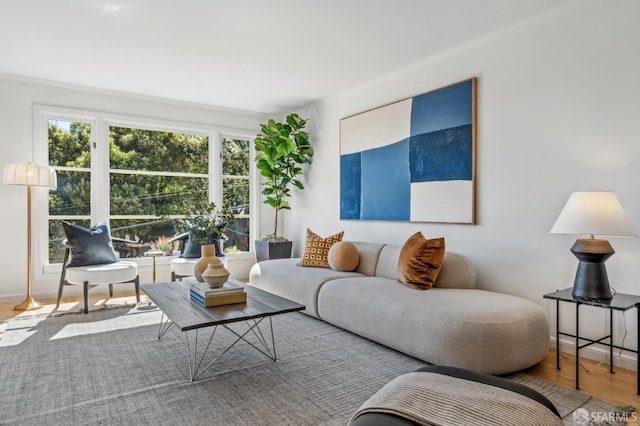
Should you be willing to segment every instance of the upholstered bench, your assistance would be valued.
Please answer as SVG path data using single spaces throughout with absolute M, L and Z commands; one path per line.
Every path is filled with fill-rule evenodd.
M 403 375 L 391 381 L 365 402 L 354 415 L 350 424 L 354 426 L 377 426 L 454 425 L 470 424 L 477 425 L 506 425 L 559 426 L 564 425 L 555 406 L 545 396 L 526 386 L 498 377 L 453 367 L 435 366 L 426 366 L 413 373 Z

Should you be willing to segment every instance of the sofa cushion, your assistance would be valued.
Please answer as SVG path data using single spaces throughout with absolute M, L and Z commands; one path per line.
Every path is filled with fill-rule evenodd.
M 355 245 L 359 253 L 359 263 L 355 271 L 368 276 L 374 276 L 376 273 L 376 269 L 381 256 L 381 253 L 386 246 L 384 244 L 364 242 L 348 241 Z
M 359 253 L 357 247 L 353 244 L 345 241 L 341 241 L 332 245 L 328 253 L 328 264 L 332 269 L 340 271 L 353 271 L 357 268 L 359 261 Z
M 475 288 L 476 280 L 475 269 L 469 260 L 465 257 L 459 254 L 451 252 L 446 252 L 443 261 L 442 266 L 434 286 L 436 288 L 451 288 L 470 289 Z
M 399 281 L 408 286 L 414 289 L 424 290 L 432 287 L 435 283 L 443 261 L 445 250 L 445 245 L 444 238 L 430 239 L 426 239 L 420 231 L 408 238 L 400 252 L 397 267 L 397 276 Z
M 317 317 L 317 300 L 320 289 L 327 281 L 338 278 L 364 276 L 356 272 L 342 272 L 327 268 L 304 268 L 296 267 L 296 263 L 301 259 L 289 258 L 263 261 L 255 264 L 250 271 L 250 280 L 249 284 L 258 288 L 305 305 L 303 313 Z
M 328 255 L 329 250 L 333 244 L 342 240 L 344 233 L 344 231 L 326 238 L 320 237 L 308 228 L 306 229 L 306 241 L 303 256 L 297 266 L 310 267 L 316 267 L 329 268 Z
M 376 277 L 355 277 L 330 280 L 323 285 L 318 296 L 318 315 L 322 320 L 427 362 L 439 365 L 450 365 L 490 374 L 503 374 L 521 370 L 537 363 L 546 356 L 549 345 L 549 325 L 545 314 L 539 305 L 529 300 L 514 296 L 476 289 L 444 289 L 434 288 L 428 291 L 416 291 L 395 280 Z

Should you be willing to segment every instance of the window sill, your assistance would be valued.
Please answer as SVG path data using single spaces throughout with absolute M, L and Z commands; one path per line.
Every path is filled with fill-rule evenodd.
M 250 252 L 236 252 L 225 254 L 228 262 L 243 261 L 254 259 L 254 254 Z M 62 268 L 62 264 L 58 263 L 59 264 L 49 264 L 43 265 L 43 275 L 51 275 L 53 274 L 60 275 Z M 126 258 L 121 260 L 131 261 L 137 263 L 138 266 L 145 267 L 150 267 L 153 263 L 153 259 L 148 257 L 143 257 L 139 258 Z M 169 264 L 174 259 L 178 258 L 178 256 L 160 256 L 155 258 L 157 265 Z

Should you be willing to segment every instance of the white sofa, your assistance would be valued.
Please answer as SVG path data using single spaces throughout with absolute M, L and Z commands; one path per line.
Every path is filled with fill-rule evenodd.
M 546 356 L 549 344 L 549 325 L 545 314 L 536 303 L 516 296 L 475 289 L 475 270 L 464 256 L 448 252 L 434 288 L 427 290 L 414 290 L 400 283 L 395 276 L 401 246 L 354 242 L 359 251 L 360 261 L 355 272 L 342 272 L 330 269 L 297 266 L 298 259 L 282 259 L 265 261 L 255 264 L 250 273 L 250 284 L 305 305 L 307 314 L 432 364 L 458 367 L 489 374 L 503 374 L 521 370 L 536 364 Z

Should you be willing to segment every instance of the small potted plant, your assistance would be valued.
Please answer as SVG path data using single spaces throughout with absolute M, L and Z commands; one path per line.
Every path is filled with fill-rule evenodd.
M 257 167 L 264 179 L 262 194 L 266 196 L 264 203 L 274 208 L 274 224 L 273 233 L 255 242 L 258 261 L 269 259 L 291 257 L 292 241 L 278 235 L 279 221 L 279 214 L 281 210 L 287 210 L 291 208 L 286 198 L 290 196 L 290 192 L 293 186 L 302 190 L 305 186 L 296 178 L 303 174 L 302 165 L 311 163 L 314 152 L 309 141 L 309 134 L 303 130 L 308 120 L 300 118 L 298 114 L 292 113 L 287 116 L 284 122 L 277 122 L 271 118 L 266 124 L 261 125 L 261 132 L 254 139 L 254 145 L 257 155 L 255 159 Z
M 224 257 L 220 245 L 220 239 L 225 227 L 233 223 L 235 216 L 227 206 L 218 208 L 214 202 L 210 202 L 205 191 L 198 190 L 194 190 L 186 194 L 180 207 L 180 212 L 185 216 L 183 220 L 179 222 L 178 227 L 187 232 L 173 239 L 175 240 L 182 239 L 185 243 L 181 255 L 183 257 L 200 257 L 200 245 L 215 245 L 215 255 L 218 257 Z
M 166 255 L 170 255 L 174 252 L 176 242 L 172 241 L 169 237 L 163 236 L 159 236 L 155 242 L 151 242 L 150 245 L 151 249 L 160 251 Z
M 174 237 L 173 241 L 180 241 L 181 251 L 181 258 L 199 258 L 194 267 L 194 276 L 200 283 L 204 281 L 203 273 L 210 263 L 222 263 L 218 258 L 224 257 L 220 243 L 225 227 L 234 221 L 235 216 L 226 205 L 219 209 L 214 202 L 209 201 L 207 193 L 201 190 L 194 190 L 186 194 L 179 208 L 180 212 L 184 215 L 184 219 L 178 223 L 178 227 L 187 230 L 184 234 Z

